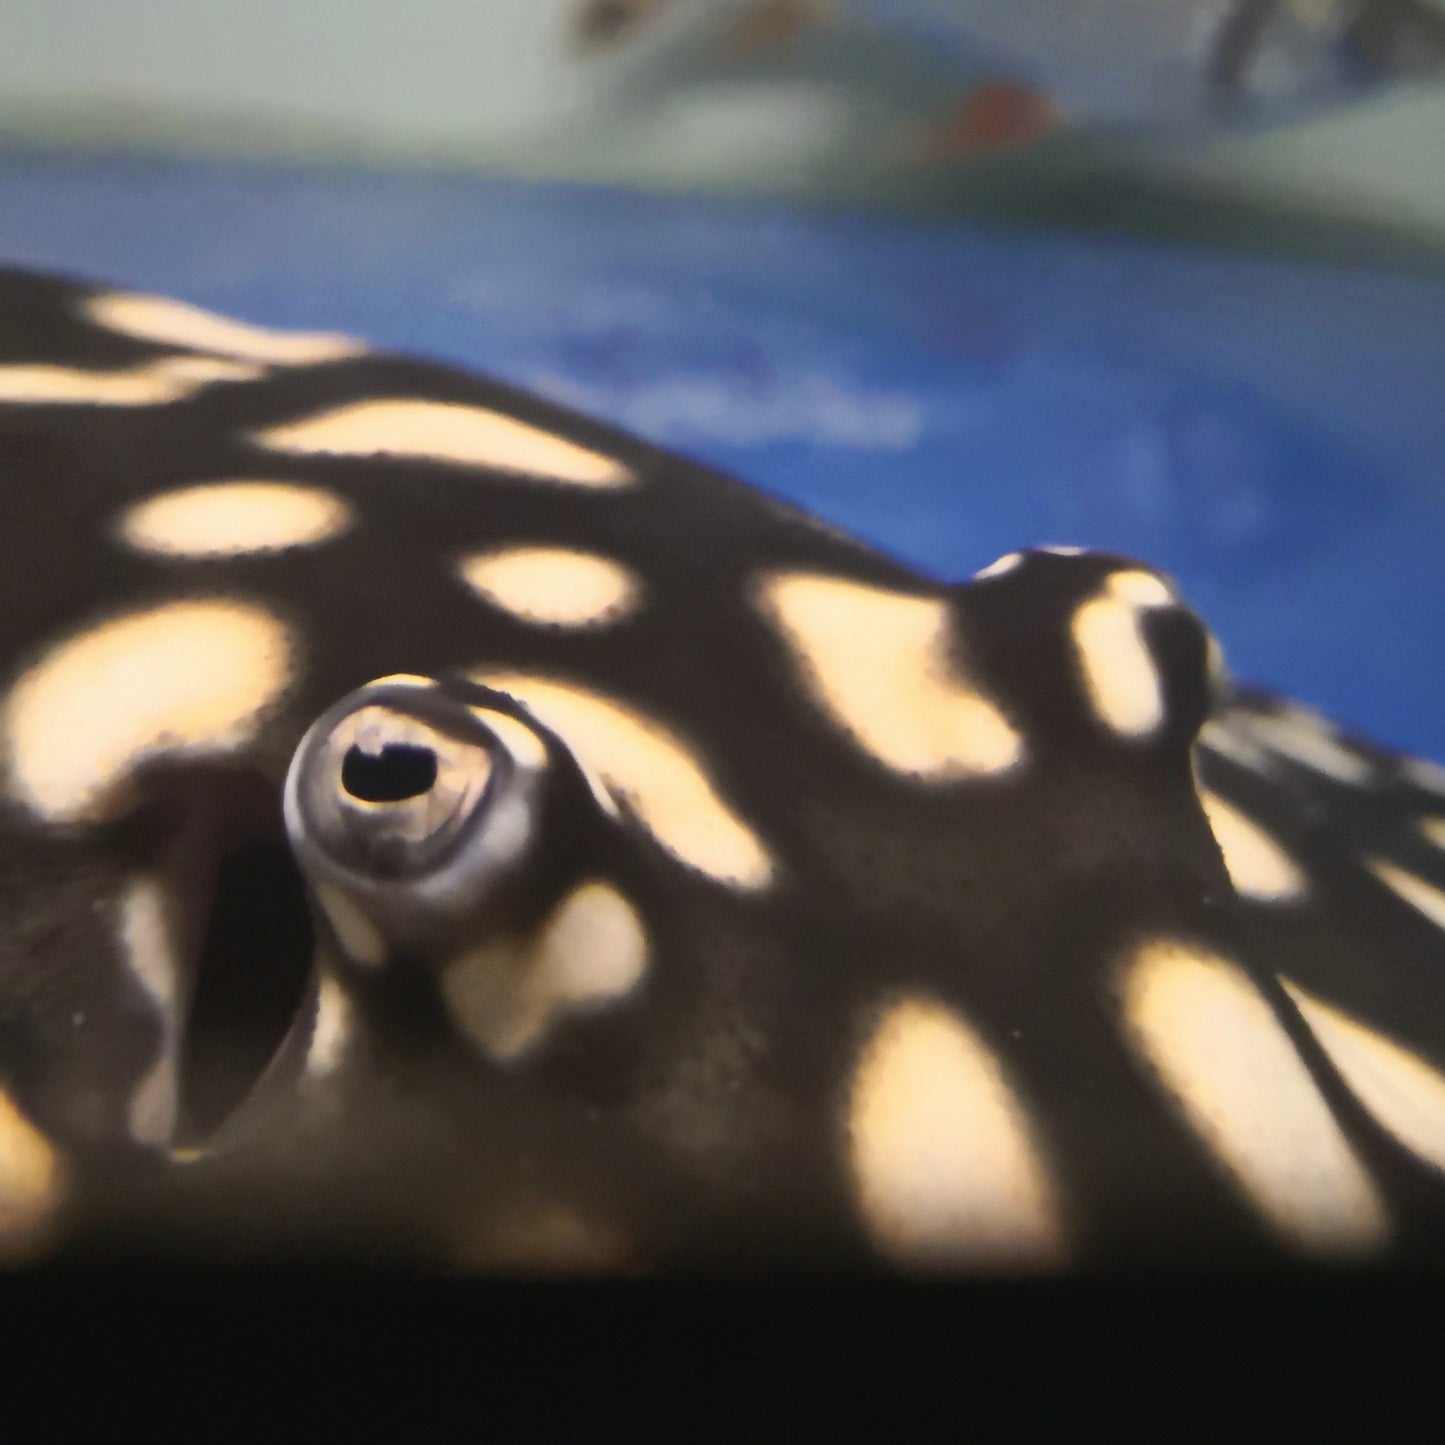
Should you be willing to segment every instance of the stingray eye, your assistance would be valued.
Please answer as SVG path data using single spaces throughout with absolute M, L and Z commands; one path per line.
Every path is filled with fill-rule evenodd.
M 345 715 L 317 742 L 307 764 L 314 825 L 320 840 L 337 859 L 378 878 L 399 877 L 425 870 L 452 849 L 483 802 L 495 770 L 492 751 L 479 740 L 467 740 L 394 706 L 371 703 Z
M 422 947 L 453 930 L 491 900 L 498 888 L 527 874 L 546 835 L 542 815 L 552 769 L 547 744 L 512 699 L 479 687 L 402 677 L 371 684 L 331 708 L 308 730 L 292 761 L 285 788 L 285 824 L 299 864 L 335 924 L 339 911 L 326 901 L 345 895 L 344 916 L 366 919 L 366 928 L 398 946 Z M 376 955 L 387 950 L 378 943 L 348 950 Z

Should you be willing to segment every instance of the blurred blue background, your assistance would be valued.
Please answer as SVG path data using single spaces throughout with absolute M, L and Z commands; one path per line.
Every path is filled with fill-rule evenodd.
M 1373 109 L 1258 134 L 1069 134 L 1016 155 L 969 158 L 923 175 L 858 146 L 942 85 L 878 46 L 855 77 L 835 37 L 814 64 L 702 66 L 688 29 L 647 50 L 585 65 L 553 44 L 572 0 L 479 7 L 429 0 L 426 26 L 376 4 L 231 7 L 131 0 L 108 7 L 22 0 L 0 17 L 0 258 L 168 293 L 262 323 L 335 329 L 489 371 L 712 463 L 810 508 L 939 577 L 958 580 L 1012 548 L 1050 542 L 1115 548 L 1169 569 L 1218 634 L 1236 672 L 1295 695 L 1387 743 L 1445 759 L 1445 566 L 1445 102 L 1438 89 L 1402 92 Z
M 1218 633 L 1237 671 L 1291 691 L 1390 742 L 1445 757 L 1445 672 L 1437 665 L 1445 602 L 1445 279 L 1192 253 L 1133 241 L 987 233 L 963 223 L 925 227 L 603 191 L 468 179 L 224 164 L 12 156 L 0 163 L 0 255 L 158 290 L 265 323 L 350 329 L 377 341 L 490 370 L 722 467 L 809 507 L 942 578 L 960 578 L 1015 546 L 1053 542 L 1117 548 L 1171 569 Z

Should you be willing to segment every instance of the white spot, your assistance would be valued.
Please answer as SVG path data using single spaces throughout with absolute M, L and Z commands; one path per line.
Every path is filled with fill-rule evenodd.
M 265 480 L 230 480 L 194 486 L 158 495 L 129 509 L 120 519 L 119 532 L 124 541 L 139 550 L 164 555 L 195 558 L 242 555 L 316 544 L 337 536 L 352 523 L 351 509 L 340 497 L 318 488 Z
M 382 934 L 360 909 L 344 892 L 330 884 L 315 882 L 312 887 L 319 903 L 333 927 L 345 953 L 353 961 L 367 967 L 379 967 L 386 959 L 386 946 Z
M 1421 789 L 1445 796 L 1445 767 L 1428 759 L 1403 759 L 1399 764 L 1400 774 Z
M 593 627 L 617 621 L 635 608 L 642 589 L 633 572 L 612 560 L 584 552 L 554 547 L 517 547 L 464 557 L 458 567 L 464 581 L 492 604 L 525 621 L 567 627 Z
M 149 876 L 134 880 L 122 901 L 120 933 L 128 965 L 160 1014 L 173 1017 L 179 1003 L 180 975 L 167 912 L 165 893 L 159 881 Z
M 305 1065 L 307 1076 L 321 1078 L 333 1073 L 342 1061 L 353 1027 L 352 1007 L 345 991 L 330 973 L 323 972 L 319 983 L 317 1005 Z
M 1403 1145 L 1438 1169 L 1445 1170 L 1445 1074 L 1396 1042 L 1310 994 L 1288 980 L 1280 978 L 1320 1044 L 1360 1102 L 1382 1126 Z
M 1238 713 L 1238 722 L 1263 746 L 1296 762 L 1347 783 L 1362 784 L 1371 781 L 1374 769 L 1369 761 L 1340 742 L 1328 721 L 1302 708 L 1279 714 Z
M 1178 1102 L 1186 1119 L 1273 1228 L 1297 1247 L 1312 1253 L 1356 1255 L 1382 1247 L 1391 1231 L 1383 1201 L 1344 1136 L 1285 1031 L 1245 974 L 1233 963 L 1205 951 L 1161 939 L 1137 949 L 1125 973 L 1124 1003 L 1131 1040 Z
M 992 563 L 976 572 L 973 581 L 979 581 L 986 580 L 1008 574 L 1020 566 L 1024 559 L 1021 552 L 1012 552 L 1002 556 Z
M 1427 840 L 1437 847 L 1445 849 L 1445 817 L 1436 816 L 1419 819 L 1417 825 L 1420 832 Z
M 1261 827 L 1219 796 L 1205 789 L 1199 789 L 1200 799 L 1235 889 L 1243 896 L 1263 901 L 1279 902 L 1298 898 L 1305 890 L 1305 878 L 1286 850 Z
M 164 753 L 211 754 L 236 749 L 254 735 L 264 715 L 282 695 L 294 668 L 294 649 L 288 629 L 270 613 L 252 604 L 217 599 L 180 601 L 110 619 L 57 644 L 13 685 L 3 708 L 3 725 L 11 793 L 51 822 L 71 822 L 111 817 L 128 801 L 125 793 L 137 765 Z
M 217 358 L 185 356 L 165 358 L 130 370 L 91 370 L 49 365 L 0 365 L 0 402 L 39 404 L 83 404 L 142 407 L 182 400 L 214 382 L 255 380 L 263 374 L 257 367 Z
M 864 1218 L 879 1248 L 901 1264 L 936 1268 L 1018 1268 L 1057 1263 L 1062 1253 L 1060 1228 L 1052 1190 L 1022 1107 L 989 1049 L 962 1019 L 939 1003 L 909 998 L 890 1007 L 863 1053 L 851 1089 L 848 1120 L 852 1169 Z
M 1127 737 L 1144 737 L 1154 732 L 1164 720 L 1164 705 L 1157 668 L 1141 629 L 1143 611 L 1174 604 L 1174 594 L 1160 578 L 1144 571 L 1114 572 L 1105 581 L 1103 594 L 1083 602 L 1073 616 L 1071 629 L 1088 693 L 1097 714 L 1108 727 Z
M 772 862 L 760 839 L 719 796 L 703 765 L 682 740 L 644 713 L 574 683 L 527 674 L 478 672 L 472 680 L 518 699 L 567 744 L 582 764 L 631 809 L 660 844 L 685 863 L 722 882 L 748 889 L 765 887 L 772 878 Z
M 1267 773 L 1271 767 L 1271 759 L 1261 746 L 1234 724 L 1238 713 L 1222 719 L 1212 719 L 1202 727 L 1198 740 L 1199 745 L 1216 754 L 1228 758 L 1239 766 L 1254 772 Z
M 1364 862 L 1371 872 L 1397 895 L 1439 927 L 1445 930 L 1445 891 L 1397 865 L 1378 858 L 1366 858 Z
M 534 941 L 516 940 L 488 945 L 459 956 L 444 972 L 442 992 L 457 1026 L 498 1062 L 514 1060 L 535 1044 L 561 1014 L 599 1007 L 632 993 L 647 969 L 646 933 L 632 905 L 609 884 L 593 881 L 581 885 L 559 904 Z
M 64 1172 L 54 1148 L 24 1116 L 6 1092 L 0 1088 L 0 1262 L 15 1263 L 32 1254 L 39 1233 L 58 1206 L 64 1187 Z
M 113 292 L 87 298 L 82 309 L 95 324 L 141 340 L 225 355 L 265 364 L 302 365 L 331 361 L 366 351 L 362 343 L 345 335 L 272 329 L 237 321 L 174 299 L 136 293 Z
M 1084 554 L 1085 549 L 1075 545 L 1041 545 L 1037 550 L 1053 555 L 1066 556 L 1079 556 Z
M 182 1024 L 181 973 L 163 889 L 158 879 L 143 876 L 134 881 L 121 903 L 120 937 L 128 966 L 154 1004 L 163 1029 L 155 1063 L 130 1098 L 128 1118 L 131 1135 L 138 1143 L 160 1147 L 170 1142 L 174 1133 L 179 1102 L 179 1057 Z
M 253 435 L 257 444 L 287 453 L 362 456 L 387 455 L 527 474 L 588 487 L 610 488 L 631 484 L 633 475 L 618 461 L 504 414 L 480 407 L 430 401 L 393 399 L 351 403 L 313 417 L 273 427 Z
M 128 1108 L 128 1120 L 131 1136 L 140 1144 L 158 1147 L 166 1145 L 174 1133 L 178 1104 L 177 1056 L 172 1052 L 167 1052 L 158 1057 L 147 1074 L 133 1091 Z
M 1023 756 L 1022 740 L 997 707 L 959 675 L 953 657 L 952 619 L 946 603 L 834 577 L 787 572 L 762 578 L 757 596 L 762 609 L 780 628 L 820 705 L 864 750 L 891 769 L 937 782 L 1001 772 L 1017 764 Z

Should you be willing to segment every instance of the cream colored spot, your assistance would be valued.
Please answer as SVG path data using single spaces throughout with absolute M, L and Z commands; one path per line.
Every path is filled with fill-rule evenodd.
M 1376 858 L 1365 858 L 1365 862 L 1370 871 L 1397 895 L 1439 927 L 1445 930 L 1445 891 L 1400 867 L 1385 860 Z
M 1225 687 L 1228 681 L 1228 667 L 1223 648 L 1214 634 L 1210 631 L 1206 637 L 1206 671 L 1212 688 L 1216 694 Z
M 511 715 L 485 708 L 473 707 L 469 711 L 493 733 L 516 763 L 534 771 L 541 770 L 547 763 L 546 749 L 541 737 Z M 607 806 L 615 808 L 608 798 Z
M 952 618 L 943 600 L 915 597 L 835 577 L 788 572 L 762 578 L 759 588 L 759 605 L 781 629 L 820 705 L 864 750 L 890 768 L 937 782 L 1005 771 L 1023 759 L 1023 741 L 998 708 L 958 674 L 952 655 Z
M 640 596 L 640 582 L 630 570 L 609 559 L 579 551 L 547 547 L 517 547 L 468 556 L 458 566 L 464 581 L 489 602 L 527 622 L 568 627 L 593 627 L 615 622 L 635 609 Z
M 1445 1074 L 1418 1056 L 1382 1034 L 1281 978 L 1316 1038 L 1357 1098 L 1376 1120 L 1403 1145 L 1438 1169 L 1445 1170 Z
M 722 882 L 745 888 L 765 887 L 772 878 L 772 862 L 760 839 L 719 796 L 703 765 L 682 740 L 644 713 L 573 683 L 527 674 L 478 672 L 472 680 L 518 699 L 569 746 L 583 767 L 597 777 L 608 790 L 627 803 L 660 844 L 685 863 Z
M 1300 897 L 1305 889 L 1304 876 L 1285 849 L 1257 824 L 1216 794 L 1200 788 L 1200 798 L 1235 889 L 1243 896 L 1264 901 L 1284 901 Z
M 126 542 L 139 550 L 164 555 L 197 558 L 240 555 L 317 544 L 337 536 L 352 523 L 351 510 L 342 499 L 322 489 L 272 481 L 234 480 L 200 485 L 161 494 L 131 508 L 120 518 L 119 533 Z
M 180 968 L 167 911 L 166 895 L 158 880 L 141 876 L 131 886 L 121 904 L 120 936 L 129 967 L 154 1004 L 162 1025 L 161 1041 L 154 1065 L 132 1094 L 129 1105 L 129 1126 L 132 1137 L 144 1145 L 159 1146 L 167 1144 L 174 1134 L 179 1102 L 179 1055 L 182 1021 L 182 1009 Z
M 82 309 L 97 325 L 142 340 L 230 356 L 256 362 L 283 365 L 309 365 L 354 355 L 367 350 L 362 343 L 345 335 L 272 329 L 237 321 L 174 299 L 136 293 L 113 292 L 88 298 Z
M 431 401 L 392 399 L 359 402 L 256 433 L 253 439 L 262 446 L 288 453 L 364 456 L 387 455 L 528 474 L 589 487 L 611 488 L 631 484 L 633 476 L 620 462 L 506 415 L 480 407 Z
M 1340 742 L 1327 720 L 1309 711 L 1298 709 L 1275 715 L 1251 713 L 1239 715 L 1240 722 L 1262 745 L 1299 763 L 1347 783 L 1362 784 L 1370 781 L 1374 770 L 1370 762 Z
M 352 1008 L 344 989 L 330 973 L 322 973 L 319 984 L 317 1004 L 305 1065 L 306 1073 L 313 1078 L 322 1078 L 334 1072 L 342 1062 L 353 1027 Z
M 88 370 L 46 364 L 0 366 L 0 403 L 115 405 L 119 406 L 146 406 L 182 400 L 214 382 L 254 380 L 262 374 L 257 367 L 217 358 L 188 356 L 166 358 L 129 370 Z
M 163 1016 L 173 1015 L 179 1001 L 179 970 L 167 915 L 165 892 L 157 879 L 142 876 L 132 883 L 122 902 L 120 933 L 130 969 Z
M 1445 817 L 1425 817 L 1418 821 L 1418 827 L 1421 834 L 1430 842 L 1436 846 L 1445 849 Z
M 1022 552 L 1012 552 L 1002 556 L 992 563 L 976 572 L 973 579 L 977 581 L 986 580 L 1007 574 L 1015 570 L 1024 560 Z
M 1399 765 L 1401 774 L 1408 780 L 1422 789 L 1445 796 L 1445 768 L 1438 763 L 1422 759 L 1405 759 Z
M 386 947 L 382 934 L 360 909 L 343 891 L 331 885 L 317 882 L 312 885 L 317 899 L 336 932 L 337 937 L 348 957 L 355 962 L 367 967 L 378 967 L 385 961 Z
M 137 765 L 163 753 L 208 754 L 231 750 L 246 742 L 287 687 L 295 663 L 289 630 L 266 610 L 235 600 L 184 600 L 105 621 L 57 645 L 14 684 L 2 711 L 11 793 L 49 821 L 71 822 L 112 817 L 128 800 L 125 794 Z
M 1109 594 L 1119 600 L 1140 608 L 1154 608 L 1174 605 L 1177 597 L 1165 581 L 1157 575 L 1137 570 L 1111 573 L 1104 583 Z
M 1164 720 L 1164 705 L 1157 668 L 1142 632 L 1142 612 L 1174 603 L 1174 596 L 1161 579 L 1147 572 L 1114 572 L 1105 581 L 1103 594 L 1083 602 L 1074 614 L 1071 628 L 1086 687 L 1097 715 L 1113 730 L 1128 737 L 1148 737 Z
M 1079 556 L 1084 554 L 1085 549 L 1076 545 L 1044 545 L 1036 549 L 1045 553 L 1061 556 Z
M 939 1003 L 908 998 L 890 1007 L 864 1051 L 851 1088 L 849 1115 L 851 1165 L 864 1219 L 879 1248 L 900 1264 L 935 1268 L 1018 1268 L 1060 1263 L 1062 1240 L 1053 1192 L 1021 1106 L 989 1049 L 963 1020 Z
M 449 966 L 442 979 L 442 993 L 459 1028 L 495 1060 L 512 1061 L 538 1042 L 561 1014 L 603 1005 L 631 993 L 645 974 L 648 944 L 643 926 L 631 904 L 609 885 L 594 881 L 580 885 L 555 909 L 535 940 L 513 940 L 492 944 L 462 955 Z
M 367 684 L 368 689 L 373 688 L 399 686 L 412 687 L 422 690 L 432 690 L 438 685 L 434 679 L 418 675 L 398 673 L 385 676 Z
M 1174 942 L 1155 941 L 1138 949 L 1125 973 L 1124 1003 L 1130 1039 L 1178 1102 L 1187 1120 L 1271 1226 L 1295 1246 L 1311 1253 L 1357 1255 L 1377 1249 L 1387 1241 L 1391 1227 L 1382 1199 L 1338 1126 L 1290 1040 L 1264 1000 L 1237 966 L 1218 956 Z
M 54 1148 L 20 1111 L 7 1093 L 0 1089 L 0 1263 L 17 1263 L 34 1254 L 38 1235 L 58 1207 L 64 1187 L 64 1171 Z

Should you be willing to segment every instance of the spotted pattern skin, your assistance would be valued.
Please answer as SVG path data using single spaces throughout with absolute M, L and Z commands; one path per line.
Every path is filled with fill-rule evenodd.
M 1132 559 L 1063 549 L 1024 553 L 946 588 L 748 487 L 490 379 L 336 343 L 324 359 L 244 360 L 177 398 L 138 404 L 23 399 L 22 367 L 116 372 L 223 354 L 101 325 L 98 286 L 0 272 L 0 637 L 7 753 L 0 862 L 0 1259 L 103 1249 L 274 1250 L 397 1259 L 472 1271 L 656 1271 L 762 1265 L 991 1271 L 1439 1257 L 1445 1246 L 1445 931 L 1445 789 L 1438 775 L 1224 678 L 1207 631 L 1166 580 Z M 402 934 L 291 861 L 282 826 L 283 781 L 315 720 L 377 678 L 399 678 L 376 693 L 385 717 L 491 719 L 490 767 L 539 778 L 521 861 L 496 898 L 445 929 Z M 264 688 L 250 663 L 225 709 L 166 669 L 165 633 L 96 682 L 59 671 L 57 656 L 111 621 L 189 601 L 264 614 L 285 640 Z M 467 457 L 281 451 L 258 436 L 375 398 L 477 407 L 569 444 L 559 476 L 524 468 L 530 431 L 508 430 L 498 467 L 477 462 L 486 429 L 468 431 Z M 124 520 L 159 495 L 240 480 L 321 498 L 289 547 L 270 513 L 253 548 L 137 546 Z M 127 753 L 75 806 L 37 804 L 31 772 L 92 776 L 95 738 L 133 710 Z M 1302 881 L 1287 895 L 1210 825 L 1200 788 L 1242 813 Z M 596 617 L 545 590 L 570 554 L 628 582 Z M 767 578 L 824 579 L 822 612 L 770 608 Z M 479 592 L 467 560 L 543 548 L 553 571 L 495 572 Z M 1367 1031 L 1353 1056 L 1299 1004 L 1300 991 Z M 37 675 L 60 697 L 36 724 L 16 702 Z M 156 725 L 125 689 L 132 677 L 146 705 L 191 709 Z M 1209 1033 L 1196 997 L 1244 1031 Z M 828 625 L 846 595 L 851 640 Z M 67 708 L 83 722 L 44 731 Z

